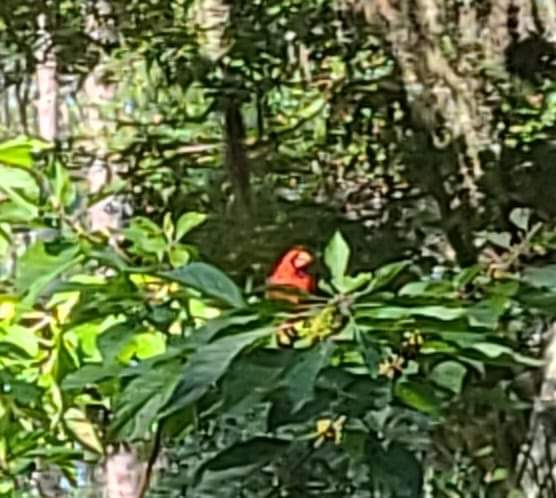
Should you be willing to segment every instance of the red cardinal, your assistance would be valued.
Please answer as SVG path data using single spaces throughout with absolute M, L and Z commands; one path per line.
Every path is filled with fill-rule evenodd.
M 268 289 L 266 295 L 267 299 L 273 299 L 287 301 L 294 304 L 298 304 L 302 297 L 302 293 L 312 293 L 315 289 L 315 279 L 307 270 L 314 260 L 312 254 L 307 250 L 302 247 L 293 247 L 281 256 L 267 280 Z M 298 333 L 295 327 L 300 320 L 295 318 L 286 321 L 279 326 L 277 332 L 277 343 L 279 347 L 292 347 L 294 343 L 298 338 Z
M 300 296 L 293 293 L 296 291 L 303 293 L 312 293 L 315 289 L 315 279 L 307 270 L 314 261 L 314 257 L 309 251 L 302 247 L 297 246 L 290 249 L 279 259 L 267 280 L 267 284 L 269 288 L 267 292 L 267 297 L 271 299 L 279 299 L 288 301 L 297 304 L 300 300 Z

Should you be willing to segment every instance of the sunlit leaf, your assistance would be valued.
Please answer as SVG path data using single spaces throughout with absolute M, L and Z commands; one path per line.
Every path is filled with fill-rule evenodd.
M 176 224 L 176 232 L 175 239 L 179 241 L 189 232 L 195 228 L 200 225 L 205 221 L 207 217 L 205 214 L 193 212 L 187 212 L 182 215 L 178 220 Z

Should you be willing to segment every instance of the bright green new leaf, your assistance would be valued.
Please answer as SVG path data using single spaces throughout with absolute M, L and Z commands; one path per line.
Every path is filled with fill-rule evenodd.
M 176 224 L 176 232 L 175 239 L 179 241 L 189 232 L 206 221 L 207 215 L 202 213 L 192 212 L 187 212 L 182 215 L 178 220 Z
M 350 250 L 348 245 L 341 233 L 342 232 L 337 231 L 332 238 L 325 249 L 324 256 L 324 261 L 332 276 L 333 280 L 340 282 L 346 273 L 350 255 Z
M 0 143 L 0 163 L 27 168 L 31 168 L 33 165 L 33 158 L 32 154 L 46 149 L 50 147 L 47 143 L 37 139 L 31 139 L 24 137 L 20 137 Z

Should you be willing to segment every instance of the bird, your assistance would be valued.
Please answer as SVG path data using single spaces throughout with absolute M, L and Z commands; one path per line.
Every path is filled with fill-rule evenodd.
M 281 255 L 275 264 L 266 282 L 267 287 L 266 298 L 270 300 L 283 301 L 296 305 L 300 304 L 304 294 L 312 294 L 316 288 L 316 279 L 308 271 L 315 259 L 310 251 L 301 246 L 294 246 Z M 295 341 L 299 338 L 298 326 L 304 321 L 294 318 L 281 323 L 277 331 L 277 344 L 281 347 L 292 347 Z
M 309 268 L 313 263 L 315 258 L 309 250 L 301 246 L 294 246 L 286 251 L 276 262 L 266 282 L 267 287 L 267 291 L 266 295 L 268 299 L 286 301 L 294 304 L 298 304 L 302 298 L 302 294 L 310 294 L 314 292 L 316 287 L 315 277 L 308 272 Z

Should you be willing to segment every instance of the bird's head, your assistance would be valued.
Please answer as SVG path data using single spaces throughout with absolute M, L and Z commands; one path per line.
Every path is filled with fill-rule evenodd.
M 282 259 L 285 264 L 290 264 L 292 268 L 298 272 L 303 272 L 307 270 L 311 265 L 314 261 L 313 255 L 306 249 L 302 247 L 294 247 L 287 252 Z

